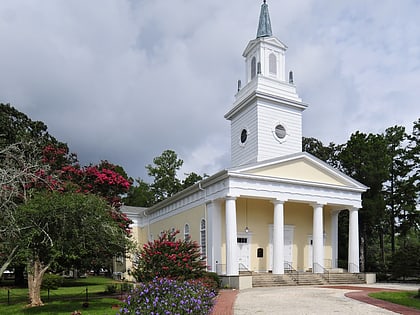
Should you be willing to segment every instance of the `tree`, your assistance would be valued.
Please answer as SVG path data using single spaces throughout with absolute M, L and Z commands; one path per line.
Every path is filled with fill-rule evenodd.
M 186 280 L 200 278 L 203 274 L 206 267 L 204 258 L 201 256 L 200 247 L 196 241 L 176 239 L 176 236 L 180 231 L 166 231 L 161 234 L 157 240 L 151 241 L 144 245 L 142 249 L 138 254 L 138 262 L 134 269 L 133 274 L 137 281 L 145 282 L 150 281 L 155 278 L 166 278 Z
M 177 176 L 177 172 L 183 164 L 183 160 L 179 159 L 177 155 L 174 151 L 170 150 L 165 150 L 160 156 L 153 159 L 153 165 L 150 164 L 146 166 L 147 172 L 148 170 L 148 175 L 154 177 L 154 181 L 151 185 L 151 190 L 154 195 L 154 203 L 157 203 L 175 194 L 181 190 L 182 186 L 180 181 Z
M 26 203 L 19 206 L 17 222 L 19 226 L 26 226 L 22 230 L 19 240 L 15 240 L 25 249 L 23 254 L 28 264 L 28 282 L 30 302 L 30 306 L 38 306 L 43 304 L 40 295 L 40 291 L 43 275 L 53 263 L 60 261 L 75 262 L 94 257 L 107 257 L 111 258 L 116 255 L 125 253 L 130 241 L 124 231 L 109 213 L 114 210 L 101 198 L 91 194 L 50 192 L 46 191 L 37 194 Z
M 149 184 L 142 180 L 141 178 L 136 179 L 137 185 L 135 186 L 131 186 L 128 192 L 126 197 L 123 198 L 123 203 L 128 206 L 147 207 L 152 206 L 154 201 L 154 195 Z
M 194 172 L 190 172 L 192 173 L 186 174 L 187 176 L 182 182 L 182 189 L 188 188 L 189 187 L 195 184 L 203 179 L 203 177 L 199 175 Z M 208 175 L 204 174 L 204 178 L 205 177 Z
M 17 207 L 21 204 L 26 202 L 30 199 L 33 192 L 32 184 L 43 180 L 42 175 L 48 171 L 48 166 L 42 164 L 42 154 L 33 142 L 17 143 L 0 148 L 0 225 L 0 275 L 6 270 L 18 252 L 18 246 L 15 241 L 19 237 L 22 227 L 16 223 Z
M 340 150 L 340 146 L 335 145 L 332 141 L 326 148 L 321 141 L 314 138 L 310 138 L 302 137 L 302 151 L 307 152 L 327 163 L 334 167 L 339 167 L 338 159 L 337 155 Z
M 341 151 L 338 155 L 342 170 L 348 175 L 369 187 L 368 191 L 362 194 L 362 208 L 359 219 L 361 246 L 361 269 L 365 271 L 378 268 L 375 264 L 376 260 L 376 251 L 368 251 L 368 247 L 375 245 L 375 239 L 379 237 L 381 245 L 381 257 L 383 263 L 384 257 L 384 251 L 383 240 L 385 220 L 385 202 L 382 187 L 384 182 L 388 180 L 390 160 L 387 151 L 386 142 L 383 135 L 366 134 L 358 132 L 352 134 L 348 142 L 343 146 Z
M 383 184 L 385 193 L 389 220 L 391 243 L 391 250 L 393 255 L 395 252 L 395 236 L 397 232 L 404 237 L 407 234 L 411 224 L 408 220 L 407 213 L 411 213 L 416 210 L 416 192 L 412 176 L 413 161 L 410 157 L 410 152 L 407 148 L 408 136 L 405 131 L 405 128 L 401 126 L 396 126 L 386 129 L 385 136 L 385 140 L 387 141 L 388 153 L 390 159 L 389 180 Z
M 56 139 L 49 134 L 47 130 L 47 126 L 42 122 L 38 121 L 33 121 L 26 115 L 8 104 L 0 103 L 0 147 L 3 147 L 12 144 L 31 141 L 35 141 L 37 146 L 41 148 L 50 143 L 59 143 Z

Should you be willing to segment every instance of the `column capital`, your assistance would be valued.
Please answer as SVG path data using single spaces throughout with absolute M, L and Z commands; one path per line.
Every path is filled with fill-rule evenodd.
M 237 198 L 237 196 L 227 196 L 226 195 L 225 200 L 236 200 Z
M 313 202 L 308 204 L 314 208 L 320 207 L 323 208 L 325 204 L 326 203 L 318 202 Z
M 287 201 L 279 199 L 273 199 L 275 200 L 271 200 L 271 203 L 275 204 L 273 205 L 279 204 L 283 204 Z

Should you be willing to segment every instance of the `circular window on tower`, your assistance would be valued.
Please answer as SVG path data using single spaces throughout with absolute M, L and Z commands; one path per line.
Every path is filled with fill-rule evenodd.
M 283 125 L 285 124 L 277 123 L 275 127 L 273 133 L 276 139 L 277 140 L 282 143 L 283 142 L 286 140 L 287 134 L 286 127 Z
M 244 145 L 248 138 L 248 131 L 246 129 L 242 129 L 240 136 L 240 144 L 243 145 Z

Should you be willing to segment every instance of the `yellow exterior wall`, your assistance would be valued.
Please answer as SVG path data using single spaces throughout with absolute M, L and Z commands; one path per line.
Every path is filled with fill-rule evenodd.
M 199 242 L 200 238 L 200 227 L 201 219 L 206 219 L 205 212 L 206 207 L 204 204 L 199 206 L 170 217 L 157 222 L 150 225 L 150 232 L 153 237 L 153 239 L 157 239 L 161 232 L 164 231 L 169 230 L 173 228 L 180 231 L 176 238 L 184 239 L 184 227 L 188 222 L 190 229 L 190 235 L 192 239 Z M 206 224 L 207 226 L 207 219 Z
M 269 166 L 262 168 L 256 169 L 249 172 L 252 174 L 282 178 L 301 180 L 313 182 L 330 184 L 343 186 L 347 184 L 328 174 L 324 171 L 319 169 L 306 161 L 302 160 L 298 160 L 280 164 L 275 166 Z
M 250 253 L 249 266 L 252 271 L 268 271 L 270 266 L 270 225 L 273 225 L 274 206 L 269 200 L 242 198 L 236 199 L 237 223 L 237 231 L 239 236 L 246 235 L 250 238 Z M 286 202 L 284 206 L 284 223 L 294 227 L 293 238 L 293 268 L 297 270 L 307 270 L 309 261 L 308 258 L 309 249 L 308 238 L 312 233 L 313 208 L 309 204 L 289 202 Z M 173 228 L 181 232 L 176 237 L 183 238 L 184 226 L 187 222 L 190 227 L 190 233 L 192 240 L 200 241 L 200 225 L 201 219 L 206 218 L 206 230 L 208 230 L 208 221 L 206 217 L 206 207 L 204 204 L 199 206 L 149 225 L 142 228 L 136 227 L 133 231 L 133 237 L 137 240 L 139 247 L 148 241 L 149 232 L 155 240 L 160 234 L 161 231 L 169 230 Z M 331 250 L 331 209 L 325 206 L 323 211 L 324 223 L 324 231 L 326 235 L 324 247 L 325 251 L 324 256 L 326 262 L 324 267 L 330 267 L 332 251 Z M 222 202 L 221 226 L 216 228 L 218 233 L 221 233 L 221 249 L 222 259 L 219 263 L 226 265 L 226 241 L 225 206 Z M 263 248 L 263 257 L 258 259 L 257 254 L 257 248 Z M 247 226 L 249 230 L 248 234 L 244 233 Z M 131 267 L 131 263 L 127 263 L 127 269 Z
M 270 227 L 273 223 L 274 209 L 274 205 L 268 200 L 240 198 L 236 199 L 237 221 L 237 232 L 240 235 L 245 233 L 245 227 L 249 228 L 248 238 L 250 236 L 250 269 L 254 271 L 268 271 L 270 264 L 270 236 L 269 231 Z M 300 203 L 286 202 L 284 206 L 284 224 L 294 226 L 293 239 L 293 269 L 304 271 L 308 269 L 309 259 L 308 261 L 309 248 L 308 237 L 312 235 L 313 207 L 308 204 Z M 331 216 L 329 208 L 325 207 L 323 211 L 325 239 L 324 249 L 325 267 L 329 267 L 332 253 L 331 248 Z M 225 215 L 225 210 L 223 205 L 222 210 L 222 224 L 221 228 L 222 238 L 222 264 L 226 264 Z M 264 254 L 262 258 L 257 257 L 257 248 L 263 248 Z

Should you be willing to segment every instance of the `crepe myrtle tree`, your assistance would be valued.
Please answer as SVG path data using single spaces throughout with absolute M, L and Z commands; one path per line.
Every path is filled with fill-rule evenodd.
M 202 278 L 206 268 L 205 259 L 201 254 L 199 245 L 196 241 L 176 239 L 176 236 L 180 231 L 166 231 L 161 234 L 157 240 L 151 241 L 143 245 L 142 249 L 137 254 L 137 262 L 134 267 L 133 275 L 137 281 L 144 282 L 150 281 L 155 278 L 167 278 L 184 280 Z
M 40 295 L 43 274 L 55 263 L 59 261 L 68 261 L 87 260 L 95 257 L 110 258 L 119 254 L 124 254 L 127 248 L 131 246 L 131 239 L 127 237 L 126 232 L 113 217 L 109 215 L 111 206 L 102 198 L 89 193 L 85 194 L 72 192 L 43 191 L 45 192 L 36 193 L 32 199 L 18 207 L 17 222 L 20 226 L 27 226 L 20 232 L 20 238 L 16 241 L 21 249 L 21 256 L 25 258 L 28 266 L 28 282 L 30 306 L 38 306 L 43 305 Z

